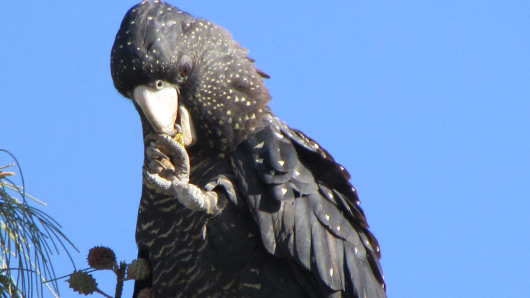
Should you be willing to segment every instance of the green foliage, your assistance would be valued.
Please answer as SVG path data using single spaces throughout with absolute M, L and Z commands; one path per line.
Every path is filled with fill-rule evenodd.
M 109 270 L 113 272 L 116 276 L 115 298 L 121 298 L 123 289 L 124 282 L 130 280 L 142 280 L 148 278 L 150 274 L 150 268 L 146 259 L 141 258 L 134 260 L 129 264 L 125 262 L 121 262 L 117 264 L 115 254 L 112 249 L 102 246 L 95 246 L 89 250 L 87 261 L 90 267 L 79 271 L 75 271 L 67 277 L 70 277 L 67 281 L 71 289 L 75 292 L 86 295 L 98 293 L 107 298 L 112 298 L 98 288 L 96 280 L 91 273 L 96 271 Z M 149 288 L 142 292 L 138 297 L 154 297 L 153 290 Z
M 76 270 L 71 274 L 57 278 L 54 271 L 50 258 L 52 254 L 62 251 L 66 252 L 73 264 L 72 258 L 68 250 L 70 248 L 77 250 L 74 246 L 61 231 L 61 226 L 52 218 L 42 211 L 28 204 L 28 199 L 45 207 L 44 203 L 25 193 L 24 182 L 21 170 L 15 157 L 7 151 L 0 149 L 0 154 L 4 154 L 13 159 L 14 163 L 4 166 L 0 166 L 0 297 L 28 297 L 43 296 L 45 286 L 55 297 L 59 297 L 57 281 L 65 278 L 70 287 L 73 291 L 83 295 L 98 293 L 107 298 L 111 297 L 97 288 L 97 283 L 91 273 L 100 270 L 112 270 L 116 275 L 116 285 L 115 298 L 121 297 L 124 281 L 147 278 L 149 274 L 149 269 L 147 261 L 142 259 L 133 261 L 131 270 L 127 271 L 129 265 L 124 262 L 117 263 L 115 254 L 109 247 L 97 246 L 90 250 L 87 259 L 90 269 Z M 16 168 L 20 174 L 20 187 L 9 178 L 16 174 L 5 169 Z
M 51 217 L 39 209 L 28 204 L 28 199 L 45 206 L 45 204 L 26 194 L 21 170 L 15 157 L 7 151 L 0 149 L 0 153 L 10 156 L 16 162 L 0 168 L 0 296 L 5 297 L 27 297 L 42 296 L 45 286 L 54 296 L 58 297 L 58 287 L 50 257 L 54 253 L 58 254 L 63 250 L 71 258 L 68 248 L 76 248 L 60 230 L 61 226 Z M 11 169 L 14 165 L 20 174 L 21 187 L 16 185 L 9 177 L 14 177 L 15 173 L 4 170 Z

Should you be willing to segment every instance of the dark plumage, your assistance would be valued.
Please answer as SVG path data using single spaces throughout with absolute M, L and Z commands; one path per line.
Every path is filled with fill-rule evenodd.
M 127 12 L 116 37 L 111 56 L 111 71 L 115 86 L 121 94 L 134 100 L 142 121 L 146 151 L 144 166 L 144 184 L 139 210 L 136 236 L 140 257 L 147 258 L 153 272 L 147 280 L 137 282 L 135 295 L 144 288 L 152 287 L 158 297 L 328 297 L 385 297 L 385 291 L 378 243 L 369 230 L 355 190 L 348 181 L 350 176 L 325 150 L 302 133 L 287 126 L 273 115 L 267 105 L 270 98 L 261 78 L 268 77 L 256 68 L 244 49 L 234 42 L 228 32 L 206 20 L 197 19 L 162 1 L 144 1 Z M 154 136 L 159 133 L 134 96 L 136 88 L 144 85 L 154 92 L 165 84 L 177 90 L 179 106 L 188 110 L 196 133 L 194 143 L 186 147 L 190 168 L 182 170 L 180 164 L 187 162 L 176 143 Z M 188 199 L 208 203 L 196 208 L 185 205 Z M 153 183 L 150 175 L 157 175 L 170 185 Z M 159 165 L 156 161 L 170 160 L 170 164 Z M 179 113 L 177 122 L 184 121 Z
M 256 70 L 251 60 L 246 57 L 247 51 L 234 42 L 227 31 L 206 20 L 196 19 L 174 7 L 162 2 L 150 1 L 129 10 L 116 37 L 111 58 L 111 70 L 117 90 L 127 97 L 134 86 L 151 82 L 155 78 L 178 84 L 180 88 L 181 97 L 200 119 L 198 126 L 201 135 L 206 135 L 210 146 L 224 151 L 233 149 L 261 120 L 270 97 L 262 81 L 260 72 Z M 181 69 L 189 65 L 191 72 L 185 78 L 180 75 Z

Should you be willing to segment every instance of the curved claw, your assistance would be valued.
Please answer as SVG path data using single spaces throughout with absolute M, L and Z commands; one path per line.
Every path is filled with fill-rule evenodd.
M 167 135 L 163 134 L 149 134 L 146 139 L 147 141 L 151 141 L 150 147 L 154 149 L 149 149 L 148 155 L 152 155 L 154 157 L 161 157 L 162 159 L 167 158 L 174 165 L 173 169 L 177 178 L 182 182 L 187 183 L 189 180 L 190 167 L 189 158 L 188 154 L 184 146 L 171 137 Z
M 154 158 L 168 159 L 169 160 L 170 158 L 159 150 L 159 149 L 153 146 L 153 145 L 157 145 L 155 143 L 151 142 L 150 147 L 149 145 L 146 149 L 146 153 L 149 157 Z
M 160 174 L 166 178 L 175 175 L 175 167 L 171 162 L 169 157 L 168 157 L 157 148 L 155 148 L 156 144 L 152 143 L 151 145 L 146 148 L 146 154 L 148 158 L 147 165 L 151 173 Z
M 150 160 L 147 165 L 148 165 L 149 171 L 150 173 L 159 174 L 164 170 L 164 166 L 160 161 L 156 160 Z
M 145 141 L 150 143 L 146 149 L 147 162 L 144 166 L 143 172 L 144 176 L 144 182 L 146 186 L 162 194 L 176 197 L 176 199 L 190 210 L 201 211 L 214 215 L 219 213 L 222 209 L 218 205 L 218 196 L 216 192 L 212 191 L 206 191 L 193 184 L 189 184 L 189 178 L 190 168 L 189 157 L 184 146 L 173 138 L 164 134 L 148 134 Z

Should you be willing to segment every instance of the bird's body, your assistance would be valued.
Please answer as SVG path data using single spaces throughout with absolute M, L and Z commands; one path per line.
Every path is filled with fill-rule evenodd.
M 145 147 L 144 182 L 138 217 L 136 236 L 140 257 L 147 259 L 151 267 L 151 275 L 145 280 L 136 282 L 135 296 L 146 289 L 159 297 L 385 297 L 383 277 L 379 262 L 379 245 L 369 230 L 355 190 L 348 181 L 350 175 L 321 147 L 302 133 L 287 126 L 273 115 L 267 105 L 270 97 L 261 79 L 267 75 L 255 68 L 253 62 L 225 30 L 208 21 L 196 19 L 172 6 L 159 1 L 144 1 L 128 12 L 117 35 L 111 58 L 111 68 L 115 86 L 122 94 L 133 99 L 142 120 Z M 175 135 L 183 134 L 183 143 L 176 141 Z
M 149 192 L 144 188 L 143 198 L 141 202 L 138 225 L 148 221 L 157 230 L 138 228 L 137 239 L 140 250 L 140 256 L 153 260 L 152 264 L 154 276 L 152 282 L 161 286 L 157 297 L 278 297 L 279 293 L 286 291 L 283 297 L 304 297 L 300 287 L 287 287 L 297 283 L 291 275 L 286 275 L 282 283 L 267 281 L 276 274 L 289 271 L 288 264 L 279 262 L 264 251 L 259 235 L 259 230 L 246 206 L 241 202 L 234 205 L 233 201 L 242 199 L 223 189 L 222 199 L 225 206 L 220 214 L 213 217 L 201 212 L 193 212 L 173 200 L 164 200 L 164 196 L 157 197 L 157 193 Z M 235 180 L 235 174 L 230 163 L 230 158 L 219 159 L 216 155 L 213 161 L 207 152 L 190 153 L 191 173 L 189 182 L 204 188 L 210 188 L 219 183 L 217 179 L 224 179 L 228 183 Z M 164 258 L 149 258 L 154 252 L 161 252 Z M 154 206 L 158 202 L 163 202 L 162 205 Z

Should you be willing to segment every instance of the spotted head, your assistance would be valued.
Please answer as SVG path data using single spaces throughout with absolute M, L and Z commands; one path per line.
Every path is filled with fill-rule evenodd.
M 111 54 L 111 72 L 115 87 L 123 95 L 133 100 L 138 110 L 147 121 L 142 121 L 153 131 L 158 133 L 175 134 L 175 123 L 182 129 L 186 126 L 195 133 L 189 135 L 188 146 L 195 142 L 221 151 L 231 150 L 255 128 L 268 110 L 267 106 L 270 96 L 263 83 L 262 77 L 268 77 L 255 67 L 253 61 L 247 57 L 247 51 L 234 41 L 226 30 L 204 19 L 197 19 L 173 6 L 163 2 L 156 1 L 144 1 L 130 9 L 125 16 L 116 37 Z

